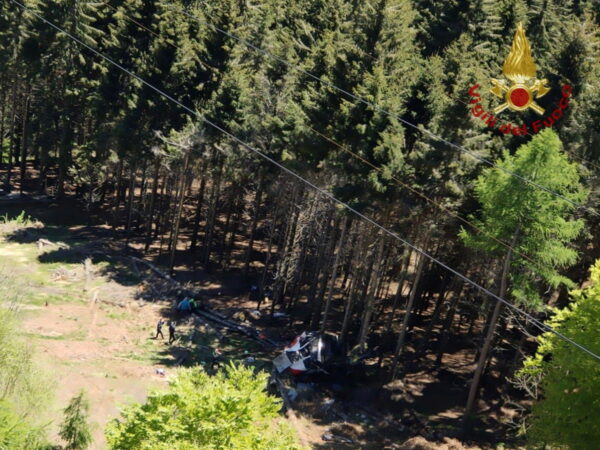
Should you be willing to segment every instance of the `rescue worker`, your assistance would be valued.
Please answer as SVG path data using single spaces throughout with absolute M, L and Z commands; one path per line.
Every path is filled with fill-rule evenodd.
M 164 338 L 164 336 L 162 332 L 162 326 L 164 325 L 164 321 L 163 319 L 159 319 L 156 329 L 156 335 L 155 339 L 158 339 L 159 334 L 163 340 Z
M 172 344 L 175 340 L 175 322 L 171 320 L 169 323 L 169 344 Z

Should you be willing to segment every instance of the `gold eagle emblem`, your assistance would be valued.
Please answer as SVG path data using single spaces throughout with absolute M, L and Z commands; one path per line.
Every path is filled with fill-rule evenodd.
M 503 80 L 491 79 L 493 87 L 489 91 L 506 102 L 495 108 L 493 112 L 497 114 L 508 108 L 517 111 L 522 111 L 530 108 L 540 115 L 544 114 L 544 109 L 537 104 L 535 100 L 547 94 L 551 89 L 547 87 L 548 79 L 539 80 L 535 78 L 537 69 L 531 53 L 531 48 L 522 23 L 519 23 L 513 41 L 511 50 L 503 65 L 503 75 L 513 83 L 509 87 Z

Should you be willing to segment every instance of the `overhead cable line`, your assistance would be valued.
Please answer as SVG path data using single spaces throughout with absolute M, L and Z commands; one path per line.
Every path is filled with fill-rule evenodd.
M 452 211 L 448 208 L 394 176 L 391 174 L 391 179 L 397 184 L 407 189 L 416 195 L 472 228 L 474 230 L 515 253 L 531 263 L 539 270 L 538 264 L 530 257 L 524 253 L 510 245 L 511 244 L 486 232 L 471 221 L 460 215 Z M 351 156 L 381 173 L 385 173 L 384 169 L 374 164 L 365 158 L 361 156 L 347 147 L 339 143 L 332 138 L 323 134 L 309 125 L 308 128 L 325 140 L 331 143 L 343 151 L 351 155 Z M 454 99 L 467 105 L 467 103 L 459 99 Z M 373 58 L 371 54 L 364 52 L 364 54 Z M 137 24 L 146 30 L 147 28 L 140 24 Z M 445 94 L 448 98 L 452 98 L 449 94 Z M 121 12 L 126 18 L 127 13 Z
M 212 28 L 216 31 L 225 35 L 241 43 L 257 52 L 274 59 L 290 68 L 297 70 L 308 77 L 358 102 L 370 107 L 383 114 L 394 118 L 398 120 L 402 123 L 428 136 L 433 139 L 443 143 L 464 153 L 483 163 L 501 170 L 507 174 L 563 200 L 575 207 L 585 209 L 600 217 L 600 213 L 585 205 L 572 200 L 557 192 L 515 172 L 493 162 L 458 144 L 456 144 L 442 137 L 435 134 L 424 127 L 415 124 L 405 119 L 399 115 L 391 112 L 367 100 L 362 97 L 336 85 L 318 76 L 313 74 L 300 66 L 259 47 L 240 37 L 194 15 L 172 4 L 165 5 L 195 20 Z
M 225 34 L 228 36 L 241 42 L 257 51 L 279 60 L 283 59 L 263 49 L 256 47 L 252 44 L 226 31 L 222 30 L 209 22 L 203 21 L 199 18 L 180 9 L 180 12 L 201 23 L 211 26 L 217 31 Z M 150 29 L 128 15 L 124 12 L 119 10 L 107 2 L 102 3 L 116 12 L 121 14 L 126 18 L 137 25 L 141 28 L 151 33 L 156 37 L 160 37 L 160 34 Z M 574 206 L 588 210 L 595 215 L 599 215 L 596 211 L 584 205 L 573 202 L 558 193 L 552 192 L 548 189 L 543 189 L 548 192 L 559 196 L 564 200 L 568 201 Z M 581 162 L 583 164 L 588 164 L 596 168 L 600 168 L 600 166 L 572 152 L 570 155 Z M 355 47 L 359 52 L 368 57 L 375 60 L 376 57 L 370 53 L 362 49 L 355 43 Z M 468 103 L 447 93 L 443 93 L 449 98 L 469 106 Z M 498 166 L 494 163 L 482 159 L 480 161 L 488 163 L 508 173 L 505 169 Z M 304 72 L 301 68 L 294 64 L 286 61 L 287 65 L 298 69 Z M 537 188 L 536 183 L 531 180 L 527 179 L 528 182 Z M 176 48 L 179 47 L 169 41 L 165 41 L 170 45 Z M 424 131 L 413 124 L 409 124 L 414 128 L 420 129 L 418 131 Z M 327 84 L 327 82 L 319 78 L 319 81 Z M 380 111 L 389 115 L 393 114 L 385 111 Z M 335 87 L 339 91 L 343 91 L 343 89 Z M 531 133 L 527 132 L 526 134 L 532 137 Z M 398 120 L 404 120 L 398 116 L 397 116 Z M 170 4 L 166 6 L 169 6 L 173 7 L 174 5 Z M 455 146 L 458 144 L 449 143 Z M 403 121 L 403 123 L 408 124 L 408 122 Z M 363 101 L 361 102 L 365 103 L 367 100 Z M 504 243 L 505 246 L 509 244 Z M 427 131 L 426 134 L 430 134 Z M 354 95 L 349 93 L 348 93 L 350 95 Z
M 570 156 L 578 160 L 583 164 L 587 164 L 592 166 L 596 168 L 596 169 L 600 169 L 600 165 L 597 164 L 585 158 L 574 152 L 565 152 Z M 354 48 L 360 53 L 376 61 L 377 57 L 365 50 L 360 48 L 358 44 L 354 43 Z M 451 94 L 445 92 L 442 94 L 450 99 L 457 101 L 469 107 L 471 104 Z M 535 137 L 529 132 L 524 133 L 531 137 Z
M 540 321 L 527 312 L 487 289 L 428 253 L 377 222 L 336 197 L 326 190 L 316 185 L 261 151 L 255 148 L 230 132 L 205 117 L 147 81 L 67 31 L 45 18 L 40 14 L 24 5 L 17 0 L 9 0 L 55 29 L 127 74 L 160 95 L 179 106 L 205 123 L 225 135 L 238 144 L 276 166 L 284 172 L 299 180 L 333 202 L 338 204 L 369 223 L 382 232 L 394 238 L 413 250 L 452 273 L 481 292 L 489 296 L 526 317 L 539 329 L 543 332 L 549 332 L 554 334 L 559 338 L 589 355 L 600 362 L 600 356 L 588 348 L 570 339 L 559 331 Z
M 451 216 L 459 220 L 473 229 L 522 257 L 536 266 L 538 264 L 527 255 L 515 248 L 505 241 L 494 236 L 486 232 L 471 221 L 454 212 L 440 203 L 404 182 L 394 175 L 390 175 L 390 178 L 397 184 L 405 188 L 414 194 L 422 198 L 431 204 L 437 207 Z M 341 150 L 349 154 L 354 158 L 360 161 L 381 173 L 385 175 L 385 170 L 381 167 L 374 164 L 367 159 L 331 138 L 321 133 L 317 130 L 309 126 L 312 131 Z
M 600 170 L 600 165 L 586 159 L 578 154 L 574 152 L 565 152 L 570 156 L 578 160 L 583 164 L 587 164 L 592 166 Z M 377 57 L 367 51 L 363 49 L 356 43 L 354 43 L 354 47 L 357 51 L 363 55 L 368 57 L 373 60 L 377 60 Z M 450 99 L 457 101 L 469 107 L 470 107 L 470 103 L 467 102 L 448 93 L 442 93 Z M 531 137 L 535 136 L 529 132 L 524 133 Z

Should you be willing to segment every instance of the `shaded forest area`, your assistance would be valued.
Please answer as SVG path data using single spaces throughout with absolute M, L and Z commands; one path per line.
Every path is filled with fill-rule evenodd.
M 39 14 L 229 132 L 474 281 L 545 321 L 549 307 L 568 304 L 567 290 L 582 284 L 599 253 L 595 231 L 599 215 L 591 208 L 573 205 L 596 205 L 600 155 L 600 77 L 598 1 L 487 0 L 445 1 L 258 0 L 254 2 L 212 0 L 205 2 L 127 0 L 93 4 L 76 0 L 28 0 L 26 11 L 7 0 L 0 7 L 0 175 L 5 194 L 53 197 L 58 203 L 76 201 L 89 224 L 107 224 L 120 232 L 124 242 L 170 270 L 178 280 L 193 281 L 197 270 L 225 274 L 243 291 L 255 283 L 262 292 L 256 308 L 289 313 L 289 327 L 336 332 L 357 355 L 369 351 L 374 377 L 385 383 L 415 367 L 443 368 L 450 349 L 464 349 L 462 362 L 476 370 L 462 373 L 467 417 L 478 410 L 479 373 L 494 386 L 484 392 L 501 405 L 524 396 L 510 382 L 525 357 L 535 352 L 534 325 L 440 266 L 266 161 L 40 20 Z M 488 93 L 491 79 L 499 77 L 518 22 L 525 24 L 540 78 L 547 78 L 552 90 L 543 103 L 549 109 L 560 100 L 560 85 L 572 85 L 570 106 L 551 130 L 536 136 L 506 136 L 471 116 L 468 89 L 478 83 Z M 534 112 L 502 112 L 502 120 L 528 124 L 538 118 Z M 561 198 L 508 174 L 509 170 L 560 194 Z M 333 89 L 333 85 L 375 104 L 376 108 Z M 495 107 L 493 95 L 482 95 L 486 111 Z M 431 133 L 462 147 L 476 158 L 434 137 Z M 500 169 L 481 163 L 494 160 Z

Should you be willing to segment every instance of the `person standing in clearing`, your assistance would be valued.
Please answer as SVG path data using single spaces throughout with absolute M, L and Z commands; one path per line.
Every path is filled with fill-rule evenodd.
M 155 339 L 158 339 L 159 334 L 163 340 L 164 338 L 164 336 L 162 332 L 162 326 L 164 325 L 164 321 L 163 319 L 159 319 L 156 329 L 156 335 Z
M 169 324 L 169 344 L 172 344 L 175 340 L 175 323 L 174 321 L 170 321 Z

